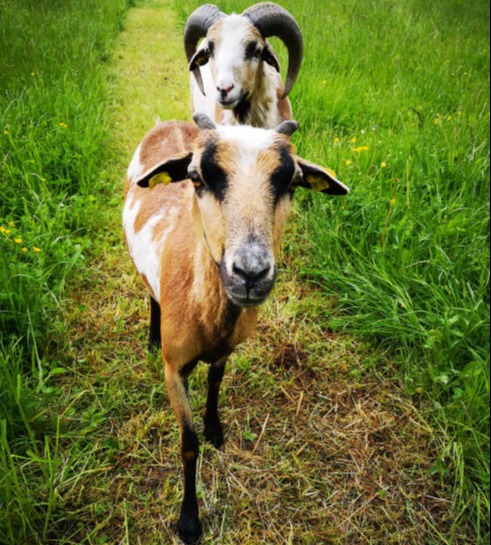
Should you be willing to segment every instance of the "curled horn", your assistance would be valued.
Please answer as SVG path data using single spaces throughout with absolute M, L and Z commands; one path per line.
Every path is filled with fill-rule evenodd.
M 301 31 L 293 16 L 286 10 L 277 4 L 269 2 L 264 2 L 251 7 L 242 14 L 249 18 L 262 34 L 264 38 L 275 36 L 281 39 L 287 48 L 289 53 L 289 63 L 287 76 L 284 93 L 282 98 L 286 98 L 294 85 L 300 70 L 303 58 L 303 39 Z
M 225 16 L 216 5 L 207 4 L 200 7 L 193 12 L 188 19 L 185 27 L 184 36 L 184 46 L 188 62 L 190 62 L 196 51 L 197 44 L 200 39 L 206 37 L 209 28 L 216 22 Z M 200 88 L 204 95 L 204 88 L 200 70 L 201 69 L 197 68 L 192 72 Z

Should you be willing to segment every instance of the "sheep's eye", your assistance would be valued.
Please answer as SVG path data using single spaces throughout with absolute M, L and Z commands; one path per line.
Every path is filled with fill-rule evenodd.
M 202 178 L 198 172 L 197 171 L 193 171 L 187 174 L 189 178 L 193 183 L 194 187 L 198 189 L 204 186 L 204 183 Z
M 208 45 L 208 51 L 210 56 L 213 57 L 215 52 L 215 43 L 213 42 L 209 42 Z
M 258 42 L 254 41 L 255 42 L 250 42 L 246 47 L 246 59 L 249 60 L 253 58 L 260 58 L 264 49 L 260 45 L 258 48 Z

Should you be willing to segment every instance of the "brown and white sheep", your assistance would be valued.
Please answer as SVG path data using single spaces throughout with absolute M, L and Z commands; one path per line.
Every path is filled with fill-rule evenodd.
M 197 544 L 202 533 L 196 494 L 196 468 L 199 451 L 199 440 L 194 428 L 187 390 L 187 378 L 199 361 L 210 364 L 206 410 L 204 416 L 205 438 L 218 448 L 225 442 L 218 412 L 218 396 L 226 362 L 235 347 L 251 335 L 255 328 L 259 305 L 263 303 L 273 288 L 280 239 L 296 188 L 300 186 L 336 195 L 345 195 L 349 190 L 324 169 L 297 157 L 289 139 L 299 125 L 294 121 L 285 122 L 274 131 L 241 126 L 217 127 L 207 116 L 195 115 L 197 126 L 183 122 L 160 123 L 141 141 L 128 170 L 125 183 L 124 230 L 130 255 L 152 298 L 151 341 L 161 344 L 168 396 L 181 430 L 181 452 L 184 471 L 184 496 L 177 531 L 185 544 Z

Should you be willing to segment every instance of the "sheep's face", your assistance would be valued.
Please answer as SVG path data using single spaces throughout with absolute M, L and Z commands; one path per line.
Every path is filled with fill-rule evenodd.
M 169 183 L 190 179 L 194 185 L 193 215 L 198 235 L 219 268 L 222 281 L 229 299 L 239 307 L 255 307 L 265 300 L 273 287 L 276 269 L 276 258 L 284 225 L 290 211 L 293 195 L 297 185 L 326 193 L 345 195 L 349 190 L 323 168 L 296 157 L 288 136 L 299 126 L 294 122 L 285 122 L 275 131 L 242 126 L 217 127 L 205 116 L 201 116 L 202 129 L 197 139 L 194 152 L 164 160 L 137 179 L 138 186 L 150 187 L 155 183 Z
M 223 127 L 215 131 L 206 131 L 201 134 L 200 142 L 189 167 L 189 175 L 196 187 L 196 222 L 215 262 L 219 265 L 221 277 L 229 298 L 236 304 L 243 307 L 256 306 L 264 301 L 273 287 L 275 276 L 275 259 L 285 221 L 290 211 L 294 182 L 302 173 L 292 154 L 292 147 L 287 137 L 274 132 L 249 128 Z
M 242 16 L 234 15 L 223 19 L 214 24 L 208 31 L 207 38 L 198 52 L 198 64 L 202 66 L 209 61 L 212 77 L 214 82 L 217 102 L 223 109 L 234 109 L 252 97 L 257 86 L 258 78 L 262 77 L 263 61 L 271 64 L 279 71 L 279 63 L 274 53 L 257 28 L 246 18 Z

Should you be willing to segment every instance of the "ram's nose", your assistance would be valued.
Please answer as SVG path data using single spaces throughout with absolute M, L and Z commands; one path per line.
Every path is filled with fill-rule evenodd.
M 231 96 L 236 86 L 232 83 L 224 83 L 217 86 L 218 99 L 221 104 L 226 105 L 232 101 Z

